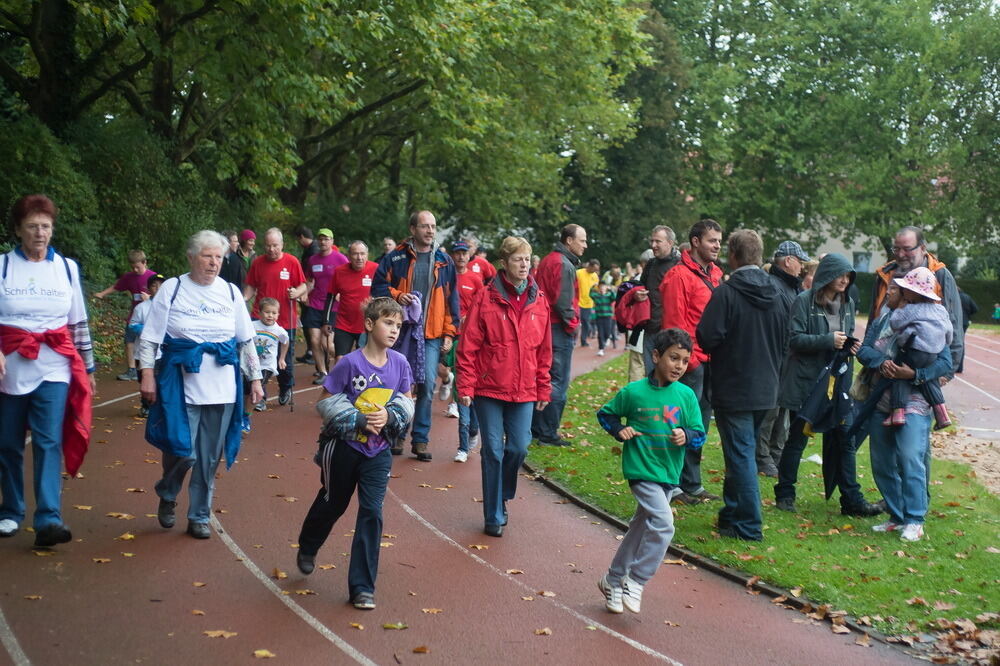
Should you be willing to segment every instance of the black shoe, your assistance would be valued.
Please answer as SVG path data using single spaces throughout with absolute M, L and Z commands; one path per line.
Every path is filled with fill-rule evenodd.
M 752 537 L 741 534 L 731 527 L 721 527 L 717 529 L 720 536 L 727 538 L 731 538 L 744 541 L 763 541 L 763 536 L 756 536 Z
M 702 497 L 689 494 L 685 492 L 681 492 L 673 497 L 672 503 L 677 503 L 685 505 L 696 505 L 701 504 L 705 501 Z
M 484 532 L 487 535 L 493 537 L 502 537 L 504 529 L 503 525 L 485 525 Z
M 842 507 L 841 511 L 842 515 L 858 517 L 869 517 L 877 515 L 883 512 L 878 505 L 863 501 L 862 504 L 849 507 Z
M 392 456 L 398 456 L 403 454 L 403 445 L 397 446 L 390 446 L 390 452 Z
M 174 527 L 175 523 L 175 510 L 176 502 L 165 500 L 161 498 L 159 501 L 157 516 L 159 523 L 162 527 L 168 529 Z
M 60 523 L 53 523 L 40 528 L 36 533 L 34 546 L 38 548 L 49 548 L 55 545 L 69 542 L 73 537 L 68 527 Z
M 141 418 L 145 418 L 148 417 L 149 413 L 149 408 L 145 406 L 141 406 L 138 412 L 138 416 Z
M 300 572 L 304 575 L 309 575 L 314 571 L 315 565 L 315 555 L 310 555 L 305 553 L 300 549 L 299 549 L 296 560 L 297 566 Z
M 356 609 L 363 610 L 373 610 L 376 606 L 373 593 L 361 592 L 352 597 L 351 602 Z
M 720 500 L 720 496 L 709 493 L 707 490 L 703 489 L 696 493 L 689 495 L 704 502 Z
M 415 443 L 412 444 L 411 451 L 419 461 L 428 462 L 432 460 L 432 454 L 427 450 L 428 444 L 424 442 Z
M 211 535 L 210 527 L 207 523 L 189 522 L 187 530 L 188 534 L 197 539 L 209 539 Z
M 794 499 L 777 499 L 775 505 L 778 510 L 784 511 L 792 513 L 797 513 L 797 508 Z
M 296 357 L 296 362 L 306 364 L 311 364 L 315 361 L 313 355 L 311 352 L 307 352 L 307 353 L 300 357 Z
M 502 527 L 507 525 L 508 521 L 508 512 L 506 506 L 506 502 L 504 502 L 503 511 L 503 521 L 501 524 Z
M 572 446 L 572 442 L 559 438 L 555 440 L 548 440 L 538 439 L 540 445 L 546 446 L 563 447 L 567 447 Z
M 278 403 L 283 406 L 288 404 L 290 402 L 292 395 L 292 387 L 282 387 L 279 392 Z

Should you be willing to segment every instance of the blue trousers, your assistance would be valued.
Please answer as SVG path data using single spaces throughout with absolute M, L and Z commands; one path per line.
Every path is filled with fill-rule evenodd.
M 181 457 L 165 452 L 162 456 L 163 476 L 155 485 L 157 496 L 168 501 L 176 501 L 187 473 L 191 469 L 191 478 L 188 485 L 189 495 L 188 521 L 196 523 L 208 523 L 211 517 L 211 509 L 216 471 L 223 451 L 228 426 L 232 415 L 234 404 L 193 405 L 187 404 L 186 412 L 192 437 L 192 455 Z
M 756 540 L 762 539 L 762 523 L 759 486 L 757 479 L 756 444 L 761 424 L 768 410 L 736 411 L 716 409 L 715 415 L 725 461 L 725 472 L 723 488 L 724 506 L 720 509 L 718 518 L 719 528 L 731 528 L 740 538 Z
M 518 477 L 531 437 L 530 428 L 535 402 L 514 403 L 478 396 L 475 400 L 475 408 L 478 414 L 481 428 L 481 458 L 484 520 L 486 525 L 497 526 L 505 523 L 505 502 L 515 497 Z
M 479 420 L 474 405 L 469 407 L 464 406 L 461 402 L 458 402 L 459 420 L 459 450 L 467 452 L 470 450 L 470 437 L 475 436 L 480 430 Z
M 531 423 L 531 436 L 543 442 L 552 442 L 559 439 L 559 429 L 567 397 L 575 335 L 566 333 L 561 324 L 553 324 L 551 333 L 552 343 L 552 362 L 550 371 L 551 385 L 551 400 L 544 410 L 534 412 Z
M 61 524 L 61 502 L 62 428 L 69 383 L 45 381 L 29 394 L 16 396 L 0 393 L 0 492 L 2 499 L 0 506 L 0 519 L 10 519 L 20 524 L 26 515 L 23 474 L 25 441 L 28 428 L 32 431 L 33 476 L 36 504 L 32 525 L 36 531 L 49 524 Z
M 349 594 L 351 598 L 362 592 L 374 594 L 377 574 L 383 522 L 382 509 L 392 463 L 390 451 L 386 449 L 370 459 L 341 440 L 335 441 L 332 456 L 329 501 L 325 500 L 326 490 L 321 486 L 306 516 L 299 535 L 299 546 L 302 552 L 314 556 L 325 542 L 336 522 L 346 510 L 356 489 L 359 503 L 352 545 L 348 576 Z
M 928 509 L 928 489 L 929 471 L 925 459 L 930 447 L 931 415 L 906 414 L 906 424 L 898 427 L 882 426 L 885 414 L 875 410 L 869 423 L 869 436 L 873 478 L 885 501 L 890 520 L 898 524 L 923 523 Z
M 692 389 L 698 398 L 700 411 L 705 432 L 708 433 L 711 422 L 712 409 L 708 393 L 708 376 L 709 368 L 708 364 L 703 362 L 694 369 L 687 372 L 683 375 L 680 381 Z M 702 449 L 694 449 L 686 448 L 680 483 L 681 490 L 689 494 L 700 494 L 704 489 L 701 478 L 700 466 L 702 457 Z
M 591 334 L 595 329 L 593 314 L 593 308 L 585 308 L 581 307 L 579 315 L 580 321 L 580 327 L 579 331 L 580 335 L 580 342 L 581 346 L 588 346 L 588 340 Z
M 415 412 L 412 427 L 412 443 L 429 443 L 429 433 L 431 426 L 431 416 L 435 385 L 441 353 L 442 338 L 425 340 L 425 376 L 421 378 L 414 377 L 414 381 L 423 383 L 418 384 L 415 406 Z

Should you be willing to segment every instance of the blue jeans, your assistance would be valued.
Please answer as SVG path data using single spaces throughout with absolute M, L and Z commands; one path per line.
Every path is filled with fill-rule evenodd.
M 374 593 L 377 574 L 383 522 L 382 509 L 392 463 L 390 452 L 386 449 L 370 459 L 342 441 L 334 441 L 329 484 L 329 501 L 326 500 L 326 489 L 320 487 L 303 523 L 298 540 L 302 553 L 314 556 L 326 541 L 335 523 L 346 510 L 356 489 L 358 498 L 358 508 L 352 544 L 348 576 L 349 594 L 351 598 L 362 592 Z
M 872 472 L 877 486 L 885 500 L 890 520 L 896 524 L 924 523 L 928 505 L 928 470 L 924 458 L 930 449 L 930 439 L 931 415 L 906 414 L 906 424 L 898 427 L 888 427 L 881 425 L 886 414 L 875 411 L 869 423 L 869 431 Z
M 761 424 L 768 410 L 741 411 L 716 410 L 715 415 L 725 461 L 725 474 L 723 488 L 724 506 L 719 510 L 718 527 L 732 529 L 740 538 L 758 540 L 762 539 L 762 525 L 759 484 L 757 480 L 756 443 Z
M 712 409 L 708 393 L 708 376 L 709 368 L 708 364 L 703 362 L 694 369 L 687 372 L 683 375 L 680 381 L 693 390 L 698 399 L 703 426 L 707 435 L 711 423 Z M 681 475 L 680 488 L 687 494 L 699 494 L 704 491 L 701 479 L 700 466 L 702 455 L 702 449 L 694 449 L 686 448 L 684 462 Z
M 460 402 L 458 402 L 459 420 L 459 451 L 469 452 L 470 448 L 469 438 L 479 433 L 480 428 L 479 421 L 474 405 L 470 407 L 466 407 Z
M 195 523 L 208 523 L 211 517 L 211 509 L 216 471 L 223 451 L 228 426 L 232 415 L 234 404 L 194 405 L 186 404 L 186 412 L 192 437 L 192 455 L 181 457 L 165 452 L 162 456 L 163 476 L 154 486 L 159 498 L 169 501 L 176 501 L 188 470 L 193 470 L 189 483 L 189 498 L 188 521 Z
M 505 502 L 515 497 L 518 477 L 531 437 L 530 428 L 535 402 L 515 403 L 477 396 L 475 404 L 481 426 L 481 459 L 484 519 L 487 526 L 498 526 L 506 523 Z
M 774 485 L 775 500 L 787 499 L 794 501 L 796 496 L 795 484 L 797 480 L 797 474 L 802 454 L 808 441 L 808 436 L 804 433 L 802 421 L 796 422 L 797 412 L 789 410 L 790 430 L 778 464 L 778 482 Z M 856 477 L 856 449 L 851 449 L 848 444 L 842 443 L 840 466 L 836 471 L 836 480 L 840 493 L 840 502 L 842 509 L 851 509 L 862 505 L 865 501 Z M 828 437 L 837 436 L 832 433 L 823 433 L 824 444 Z
M 580 326 L 580 342 L 581 346 L 588 346 L 588 340 L 591 333 L 594 329 L 593 312 L 593 308 L 585 308 L 581 307 L 579 310 Z
M 552 329 L 552 362 L 550 371 L 551 385 L 551 400 L 544 410 L 535 412 L 532 418 L 531 429 L 531 436 L 542 442 L 553 442 L 559 439 L 559 428 L 567 398 L 575 336 L 566 332 L 561 324 L 553 324 Z
M 0 491 L 2 498 L 0 505 L 0 519 L 10 519 L 20 524 L 25 516 L 24 483 L 23 475 L 25 442 L 28 428 L 32 431 L 33 473 L 36 507 L 32 524 L 36 531 L 50 524 L 61 524 L 61 501 L 62 429 L 69 383 L 44 381 L 31 393 L 16 396 L 0 393 Z
M 413 379 L 417 382 L 422 382 L 418 387 L 417 392 L 411 439 L 413 443 L 429 443 L 429 433 L 431 426 L 432 403 L 434 395 L 438 369 L 441 353 L 442 338 L 425 340 L 425 377 Z

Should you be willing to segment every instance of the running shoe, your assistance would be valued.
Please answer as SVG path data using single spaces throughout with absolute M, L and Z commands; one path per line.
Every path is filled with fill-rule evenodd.
M 911 523 L 903 526 L 900 538 L 904 541 L 913 542 L 921 540 L 924 536 L 923 524 Z
M 598 587 L 604 596 L 606 609 L 611 613 L 620 614 L 624 612 L 623 599 L 623 588 L 611 585 L 608 581 L 606 574 L 598 580 Z

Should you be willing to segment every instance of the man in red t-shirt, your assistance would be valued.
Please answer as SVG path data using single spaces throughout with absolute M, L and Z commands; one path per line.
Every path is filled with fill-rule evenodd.
M 489 282 L 497 273 L 497 269 L 486 259 L 487 250 L 478 246 L 478 242 L 474 238 L 470 238 L 463 241 L 468 247 L 469 256 L 468 265 L 470 271 L 480 275 L 484 284 Z
M 370 299 L 371 286 L 378 264 L 368 260 L 369 249 L 363 241 L 353 241 L 348 248 L 349 263 L 339 266 L 334 270 L 326 300 L 324 330 L 328 330 L 333 322 L 334 365 L 343 356 L 357 347 L 361 348 L 360 338 L 364 331 L 363 308 Z M 333 306 L 335 299 L 339 304 L 335 310 Z
M 254 302 L 252 315 L 255 319 L 259 317 L 258 305 L 260 300 L 267 297 L 276 299 L 281 305 L 277 322 L 289 335 L 289 343 L 286 355 L 286 368 L 278 372 L 279 394 L 279 404 L 284 405 L 289 402 L 294 384 L 295 333 L 297 316 L 294 304 L 307 290 L 306 280 L 299 260 L 295 257 L 283 252 L 283 239 L 281 231 L 276 228 L 270 228 L 265 235 L 265 253 L 253 260 L 247 275 L 244 288 L 244 300 Z

